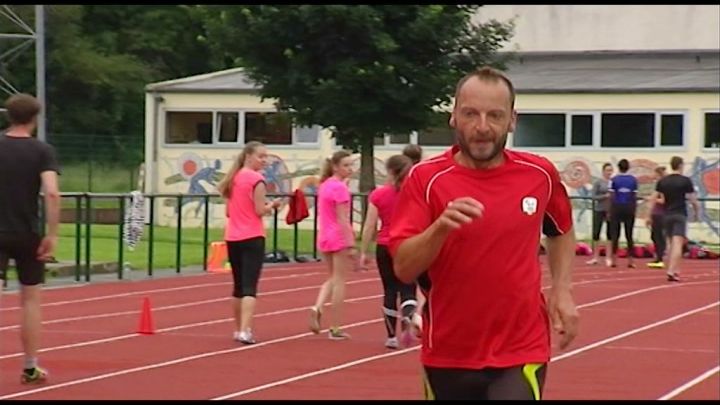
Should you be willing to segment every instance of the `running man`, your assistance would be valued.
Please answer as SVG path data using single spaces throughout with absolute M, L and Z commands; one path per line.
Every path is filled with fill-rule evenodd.
M 456 144 L 441 156 L 421 162 L 412 169 L 402 188 L 390 230 L 390 247 L 395 263 L 395 273 L 403 282 L 411 282 L 427 269 L 430 285 L 424 314 L 421 361 L 425 371 L 425 392 L 428 399 L 540 399 L 551 349 L 550 325 L 560 336 L 559 348 L 565 349 L 577 334 L 578 314 L 571 291 L 571 268 L 575 250 L 571 205 L 556 168 L 546 159 L 533 154 L 505 149 L 508 133 L 514 131 L 517 114 L 514 108 L 514 88 L 507 75 L 489 66 L 466 75 L 457 85 L 450 125 L 456 132 Z M 548 260 L 552 281 L 547 304 L 541 290 L 541 269 L 537 254 L 541 229 L 548 238 Z

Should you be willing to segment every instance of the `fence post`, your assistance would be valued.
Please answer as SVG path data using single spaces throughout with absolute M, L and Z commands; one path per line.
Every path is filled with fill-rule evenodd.
M 124 252 L 124 242 L 123 238 L 124 232 L 125 218 L 124 214 L 125 210 L 125 196 L 121 196 L 119 199 L 120 206 L 119 210 L 120 220 L 119 219 L 118 235 L 118 279 L 123 280 L 124 260 L 123 254 Z
M 273 214 L 274 212 L 273 219 L 273 256 L 276 260 L 277 259 L 278 247 L 278 210 L 277 208 L 273 208 Z
M 209 199 L 210 197 L 207 193 L 204 197 L 204 221 L 203 244 L 203 271 L 207 272 L 208 245 L 209 241 Z
M 150 209 L 149 218 L 149 229 L 148 252 L 148 277 L 153 277 L 153 264 L 154 242 L 154 223 L 155 213 L 154 206 L 155 196 L 150 194 L 149 199 L 149 211 Z
M 82 229 L 81 225 L 83 216 L 82 207 L 82 195 L 76 195 L 75 198 L 76 203 L 75 216 L 75 281 L 79 282 L 81 278 L 81 249 Z
M 89 193 L 85 193 L 86 203 L 86 213 L 85 217 L 86 221 L 86 230 L 85 234 L 86 238 L 85 243 L 85 281 L 90 283 L 91 263 L 91 239 L 92 205 L 92 198 Z
M 177 208 L 178 206 L 177 215 L 178 215 L 177 219 L 176 242 L 176 273 L 180 274 L 181 270 L 181 254 L 182 226 L 182 201 L 183 197 L 182 194 L 178 194 L 177 199 Z

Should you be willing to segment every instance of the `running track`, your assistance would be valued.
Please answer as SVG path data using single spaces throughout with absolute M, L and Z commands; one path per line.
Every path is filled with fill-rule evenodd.
M 383 348 L 384 332 L 381 316 L 381 286 L 375 271 L 352 273 L 347 293 L 345 326 L 353 339 L 338 342 L 307 332 L 308 311 L 325 276 L 324 264 L 295 264 L 265 268 L 261 281 L 255 328 L 259 344 L 247 347 L 231 340 L 232 327 L 229 303 L 230 275 L 207 274 L 166 279 L 97 283 L 44 290 L 42 364 L 50 370 L 50 382 L 40 386 L 24 386 L 18 383 L 22 357 L 17 326 L 19 315 L 17 293 L 4 293 L 0 310 L 0 399 L 422 399 L 417 346 L 395 351 Z M 565 351 L 554 349 L 545 391 L 545 399 L 720 399 L 720 282 L 717 261 L 684 261 L 683 283 L 666 283 L 663 271 L 647 269 L 642 261 L 636 269 L 587 266 L 577 257 L 573 288 L 581 316 L 581 333 Z M 156 335 L 136 335 L 142 298 L 151 298 Z M 546 273 L 542 285 L 550 284 Z

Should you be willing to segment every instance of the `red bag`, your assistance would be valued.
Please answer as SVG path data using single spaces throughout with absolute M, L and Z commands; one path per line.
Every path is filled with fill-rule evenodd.
M 309 216 L 309 212 L 306 201 L 306 198 L 302 190 L 298 188 L 290 199 L 288 212 L 286 216 L 286 223 L 289 225 L 300 222 L 301 221 Z

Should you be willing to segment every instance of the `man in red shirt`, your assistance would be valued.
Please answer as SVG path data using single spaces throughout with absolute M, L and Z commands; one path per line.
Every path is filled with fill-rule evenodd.
M 421 359 L 425 369 L 427 399 L 540 399 L 550 350 L 549 322 L 561 336 L 559 347 L 564 349 L 577 334 L 578 314 L 571 292 L 571 266 L 575 248 L 571 206 L 557 171 L 549 160 L 533 154 L 505 149 L 507 134 L 515 129 L 514 86 L 502 72 L 486 67 L 467 75 L 458 82 L 450 124 L 456 131 L 456 145 L 442 155 L 415 165 L 402 187 L 390 230 L 390 245 L 396 275 L 404 282 L 414 281 L 426 268 L 429 283 L 424 292 L 427 297 L 423 323 L 423 343 Z M 537 253 L 541 231 L 548 236 L 547 250 L 552 282 L 547 305 L 541 290 L 541 270 Z

